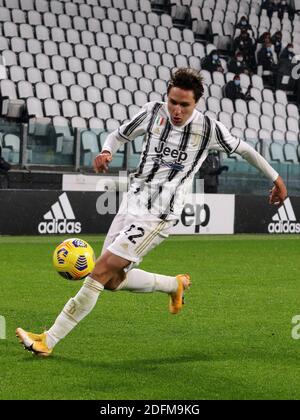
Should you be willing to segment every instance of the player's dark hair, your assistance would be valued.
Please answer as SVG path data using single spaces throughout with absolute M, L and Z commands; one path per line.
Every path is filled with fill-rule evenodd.
M 172 87 L 177 87 L 186 90 L 193 90 L 196 103 L 203 96 L 204 92 L 203 82 L 203 78 L 200 72 L 194 69 L 186 68 L 180 68 L 173 74 L 168 85 L 167 92 L 168 94 Z

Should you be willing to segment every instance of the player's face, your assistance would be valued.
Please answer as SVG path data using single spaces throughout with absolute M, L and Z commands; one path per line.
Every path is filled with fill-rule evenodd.
M 176 126 L 180 126 L 185 124 L 188 119 L 190 118 L 197 104 L 195 100 L 193 90 L 186 90 L 176 87 L 172 87 L 169 92 L 168 97 L 168 109 L 171 119 L 172 124 Z

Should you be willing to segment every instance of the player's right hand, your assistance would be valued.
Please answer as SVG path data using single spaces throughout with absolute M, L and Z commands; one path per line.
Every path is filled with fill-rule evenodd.
M 108 171 L 109 167 L 110 166 L 108 166 L 112 159 L 112 156 L 110 152 L 108 151 L 104 151 L 99 154 L 98 154 L 94 160 L 93 167 L 96 173 L 105 173 Z
M 269 204 L 273 204 L 277 206 L 281 206 L 287 197 L 287 190 L 285 185 L 281 177 L 279 175 L 278 177 L 274 182 L 274 187 L 270 191 L 269 200 Z

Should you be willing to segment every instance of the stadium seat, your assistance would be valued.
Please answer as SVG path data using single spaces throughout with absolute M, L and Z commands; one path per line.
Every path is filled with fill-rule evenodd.
M 258 115 L 250 113 L 247 116 L 247 128 L 254 129 L 252 130 L 257 130 L 259 127 L 260 126 L 259 119 Z
M 227 98 L 223 98 L 222 100 L 221 98 L 221 106 L 222 110 L 232 114 L 235 112 L 234 107 L 233 101 L 231 99 Z
M 2 141 L 2 147 L 8 151 L 8 154 L 7 159 L 10 163 L 14 164 L 18 164 L 20 159 L 20 143 L 21 143 L 20 139 L 17 135 L 8 133 L 3 136 Z
M 75 16 L 77 17 L 73 17 L 73 25 L 74 29 L 81 32 L 86 31 L 87 31 L 88 26 L 87 28 L 86 20 L 81 16 Z
M 244 118 L 243 114 L 242 114 L 238 112 L 234 112 L 233 115 L 233 123 L 234 127 L 236 127 L 242 129 L 244 131 L 246 128 L 245 118 Z
M 69 99 L 62 101 L 62 116 L 66 117 L 67 118 L 71 118 L 74 116 L 78 116 L 78 112 L 77 107 L 75 102 Z
M 67 41 L 66 40 L 65 31 L 62 29 L 57 27 L 53 27 L 52 29 L 51 27 L 51 37 L 52 41 L 59 43 L 63 43 Z M 47 33 L 46 31 L 42 34 L 44 38 L 43 40 L 49 39 L 49 33 L 47 28 L 46 27 Z
M 282 143 L 281 144 L 285 143 L 285 136 L 284 132 L 277 129 L 275 129 L 274 131 L 273 129 L 272 136 L 272 140 L 278 143 Z
M 240 80 L 242 89 L 246 89 L 247 90 L 250 84 L 251 83 L 250 78 L 247 74 L 241 73 L 240 76 Z
M 260 103 L 254 100 L 250 100 L 248 103 L 249 112 L 258 115 L 256 116 L 260 116 L 261 114 L 261 107 Z
M 275 94 L 276 98 L 276 102 L 278 102 L 286 106 L 288 104 L 287 97 L 285 92 L 281 90 L 276 90 Z
M 53 98 L 57 100 L 58 101 L 62 101 L 66 99 L 68 99 L 69 95 L 68 94 L 67 88 L 63 85 L 59 83 L 55 83 L 52 87 L 53 94 Z
M 142 77 L 138 80 L 139 89 L 147 94 L 149 94 L 153 89 L 152 83 L 149 79 Z
M 96 104 L 96 116 L 101 119 L 105 120 L 109 118 L 111 118 L 111 113 L 110 106 L 106 103 L 104 102 L 100 102 Z
M 298 133 L 291 131 L 286 131 L 285 136 L 286 142 L 291 143 L 298 143 Z
M 225 85 L 225 81 L 223 73 L 216 71 L 212 73 L 212 79 L 213 83 L 219 85 L 221 87 L 223 87 Z
M 92 117 L 89 121 L 89 126 L 90 130 L 91 130 L 97 133 L 97 134 L 103 131 L 104 131 L 104 126 L 105 128 L 104 122 L 103 120 L 96 117 Z
M 275 130 L 278 130 L 284 133 L 287 129 L 286 124 L 286 119 L 282 117 L 278 116 L 275 116 L 273 120 L 274 124 Z
M 71 86 L 70 87 L 70 99 L 75 102 L 80 102 L 85 100 L 84 90 L 81 86 L 77 85 L 73 85 Z
M 35 93 L 37 98 L 41 100 L 48 99 L 46 98 L 51 98 L 52 95 L 51 94 L 50 88 L 48 84 L 43 82 L 38 82 L 35 86 Z M 47 113 L 46 116 L 48 116 Z
M 216 84 L 212 84 L 210 87 L 210 95 L 219 99 L 222 99 L 223 95 L 222 90 L 220 86 Z
M 61 112 L 60 109 L 59 104 L 56 100 L 51 98 L 47 98 L 44 102 L 45 116 L 47 117 L 51 117 L 60 116 Z
M 232 115 L 229 113 L 225 111 L 221 111 L 218 116 L 219 121 L 223 124 L 224 124 L 226 128 L 231 129 L 232 127 Z
M 25 76 L 25 72 L 23 68 L 19 66 L 11 66 L 10 69 L 10 78 L 13 82 L 17 82 L 22 80 L 26 80 Z
M 50 63 L 50 59 L 49 59 L 48 55 L 44 54 L 40 53 L 42 54 L 37 54 L 35 58 L 36 63 L 36 67 L 41 70 L 45 70 L 50 68 L 51 67 Z
M 134 103 L 135 104 L 140 107 L 144 106 L 144 104 L 148 102 L 147 94 L 145 92 L 138 90 L 137 91 L 133 93 Z
M 124 105 L 117 103 L 111 106 L 113 107 L 111 109 L 112 113 L 112 117 L 116 120 L 118 120 L 122 125 L 122 122 L 128 118 L 127 111 L 127 107 Z
M 244 137 L 244 131 L 242 129 L 235 127 L 231 129 L 231 132 L 232 136 L 237 137 L 235 138 L 243 139 Z
M 263 89 L 262 94 L 263 101 L 268 102 L 272 104 L 274 103 L 274 96 L 272 90 L 268 89 Z
M 50 69 L 47 69 L 43 72 L 44 76 L 44 80 L 47 84 L 51 86 L 57 83 L 59 83 L 58 73 L 54 70 Z
M 217 115 L 221 112 L 220 100 L 217 98 L 213 97 L 209 97 L 206 102 L 207 104 L 207 108 L 208 110 L 214 112 L 216 116 Z
M 58 48 L 56 43 L 50 40 L 46 40 L 48 41 L 45 41 L 43 47 L 44 45 L 44 51 L 45 55 L 49 56 L 58 55 Z
M 87 99 L 90 103 L 95 104 L 101 101 L 101 92 L 97 87 L 93 86 L 88 86 L 86 90 L 86 95 Z
M 42 53 L 42 49 L 41 42 L 37 39 L 31 39 L 27 40 L 27 51 L 30 51 L 31 53 L 31 54 L 35 55 L 39 53 Z
M 25 99 L 26 99 L 29 97 L 33 97 L 34 95 L 34 93 L 33 88 L 31 83 L 27 81 L 19 81 L 17 86 L 18 88 L 18 98 Z
M 297 154 L 297 146 L 294 144 L 288 143 L 283 146 L 283 151 L 285 159 L 288 162 L 295 163 L 299 163 L 299 160 Z
M 104 55 L 102 47 L 101 47 L 97 45 L 92 45 L 90 48 L 90 58 L 95 59 L 93 60 L 99 61 L 104 59 Z
M 258 134 L 257 127 L 253 129 L 251 128 L 247 128 L 244 133 L 245 139 L 246 139 L 248 143 L 248 141 L 254 141 L 255 143 L 256 144 L 258 140 Z
M 299 131 L 299 124 L 298 119 L 296 119 L 292 117 L 288 117 L 287 120 L 287 127 L 289 131 L 294 131 L 292 132 L 298 133 Z
M 26 104 L 29 116 L 34 116 L 37 118 L 43 118 L 44 116 L 44 114 L 41 102 L 40 100 L 34 97 L 31 97 L 27 99 Z
M 36 68 L 30 68 L 28 69 L 27 70 L 27 80 L 33 84 L 35 84 L 42 81 L 42 74 L 40 70 Z
M 237 99 L 235 102 L 235 110 L 236 112 L 240 112 L 242 114 L 246 117 L 248 115 L 248 111 L 247 102 L 242 99 Z
M 288 104 L 286 108 L 287 110 L 287 115 L 290 117 L 292 117 L 299 120 L 299 112 L 298 107 L 294 104 Z
M 11 39 L 11 50 L 15 52 L 15 53 L 19 53 L 27 51 L 26 50 L 26 41 L 19 37 L 15 37 Z M 4 48 L 7 49 L 9 48 Z
M 285 159 L 283 153 L 283 149 L 282 145 L 275 142 L 272 142 L 270 146 L 270 155 L 272 160 L 280 163 L 285 161 Z
M 74 137 L 71 128 L 67 119 L 61 116 L 55 116 L 52 121 L 53 121 L 53 124 L 57 138 L 56 152 L 61 153 L 65 155 L 69 155 L 73 154 L 74 148 Z
M 96 133 L 90 130 L 84 130 L 81 134 L 81 142 L 83 150 L 83 157 L 82 155 L 83 160 L 82 164 L 87 167 L 91 167 L 93 163 L 95 157 L 100 153 L 98 141 Z
M 79 103 L 79 114 L 83 119 L 88 120 L 96 115 L 95 114 L 95 113 L 93 105 L 89 102 L 84 100 Z
M 4 50 L 2 53 L 2 58 L 4 59 L 5 65 L 11 67 L 9 66 L 17 65 L 18 63 L 17 58 L 17 54 L 12 51 L 8 50 Z

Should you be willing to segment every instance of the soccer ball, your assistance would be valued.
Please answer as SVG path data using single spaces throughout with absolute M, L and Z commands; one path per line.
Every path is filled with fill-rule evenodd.
M 95 257 L 94 252 L 92 248 L 86 241 L 76 238 L 72 238 L 64 241 L 59 245 L 56 248 L 53 255 L 53 264 L 56 271 L 64 278 L 70 280 L 80 280 L 84 278 L 90 274 L 93 269 L 95 265 Z

